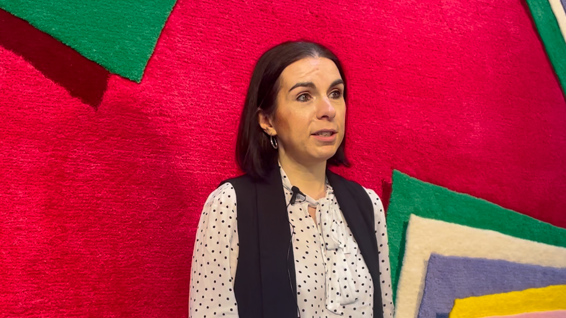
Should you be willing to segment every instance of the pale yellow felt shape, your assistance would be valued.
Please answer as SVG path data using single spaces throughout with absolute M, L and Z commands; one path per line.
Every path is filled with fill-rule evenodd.
M 523 313 L 540 311 L 561 310 L 566 309 L 566 285 L 557 285 L 541 288 L 534 288 L 520 291 L 464 298 L 455 300 L 455 304 L 449 316 L 451 318 L 478 318 L 496 315 L 506 315 Z
M 494 231 L 474 228 L 447 222 L 419 217 L 411 214 L 406 233 L 406 244 L 404 258 L 397 291 L 395 318 L 412 318 L 417 316 L 424 285 L 427 263 L 431 253 L 450 256 L 470 257 L 505 260 L 520 263 L 556 267 L 566 267 L 566 248 L 554 246 L 513 237 Z
M 563 7 L 560 0 L 549 0 L 550 5 L 559 26 L 559 28 L 565 41 L 566 41 L 566 8 L 563 8 Z

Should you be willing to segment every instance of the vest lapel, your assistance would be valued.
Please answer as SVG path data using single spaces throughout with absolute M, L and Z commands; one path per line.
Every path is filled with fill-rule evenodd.
M 327 170 L 327 178 L 334 191 L 334 194 L 337 200 L 343 215 L 357 243 L 373 281 L 374 287 L 374 317 L 382 317 L 380 280 L 379 275 L 379 260 L 377 244 L 377 240 L 375 236 L 374 223 L 373 207 L 369 198 L 361 186 L 355 185 L 360 189 L 353 189 L 347 185 L 349 181 Z
M 275 168 L 271 172 L 266 182 L 256 183 L 259 239 L 260 266 L 264 317 L 284 318 L 296 317 L 297 305 L 295 291 L 295 272 L 293 256 L 293 249 L 291 243 L 291 234 L 284 192 L 279 169 Z

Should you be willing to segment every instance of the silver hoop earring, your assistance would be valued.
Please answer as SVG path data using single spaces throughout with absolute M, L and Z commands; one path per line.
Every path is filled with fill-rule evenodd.
M 270 136 L 270 140 L 271 144 L 274 149 L 278 149 L 278 144 L 277 140 L 275 136 Z

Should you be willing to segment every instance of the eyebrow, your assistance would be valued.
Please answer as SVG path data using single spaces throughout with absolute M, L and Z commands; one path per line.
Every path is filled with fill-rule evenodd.
M 344 81 L 342 79 L 338 79 L 334 81 L 330 86 L 331 87 L 341 84 L 344 84 Z
M 315 89 L 317 87 L 311 82 L 300 82 L 298 83 L 297 83 L 293 86 L 290 88 L 289 92 L 296 88 L 301 87 L 306 87 Z
M 306 87 L 314 89 L 316 88 L 315 84 L 311 82 L 300 82 L 298 83 L 297 83 L 289 89 L 289 92 L 296 88 L 301 87 Z M 330 86 L 331 87 L 344 83 L 342 79 L 338 79 L 333 82 L 332 83 Z

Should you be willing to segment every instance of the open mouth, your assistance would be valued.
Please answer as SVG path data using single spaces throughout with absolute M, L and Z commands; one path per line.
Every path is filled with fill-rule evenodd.
M 333 129 L 324 129 L 317 131 L 311 135 L 321 140 L 325 140 L 330 141 L 332 138 L 332 141 L 337 133 L 337 131 Z
M 329 137 L 334 135 L 335 134 L 337 133 L 333 131 L 321 131 L 319 132 L 313 134 L 313 135 L 325 137 Z

